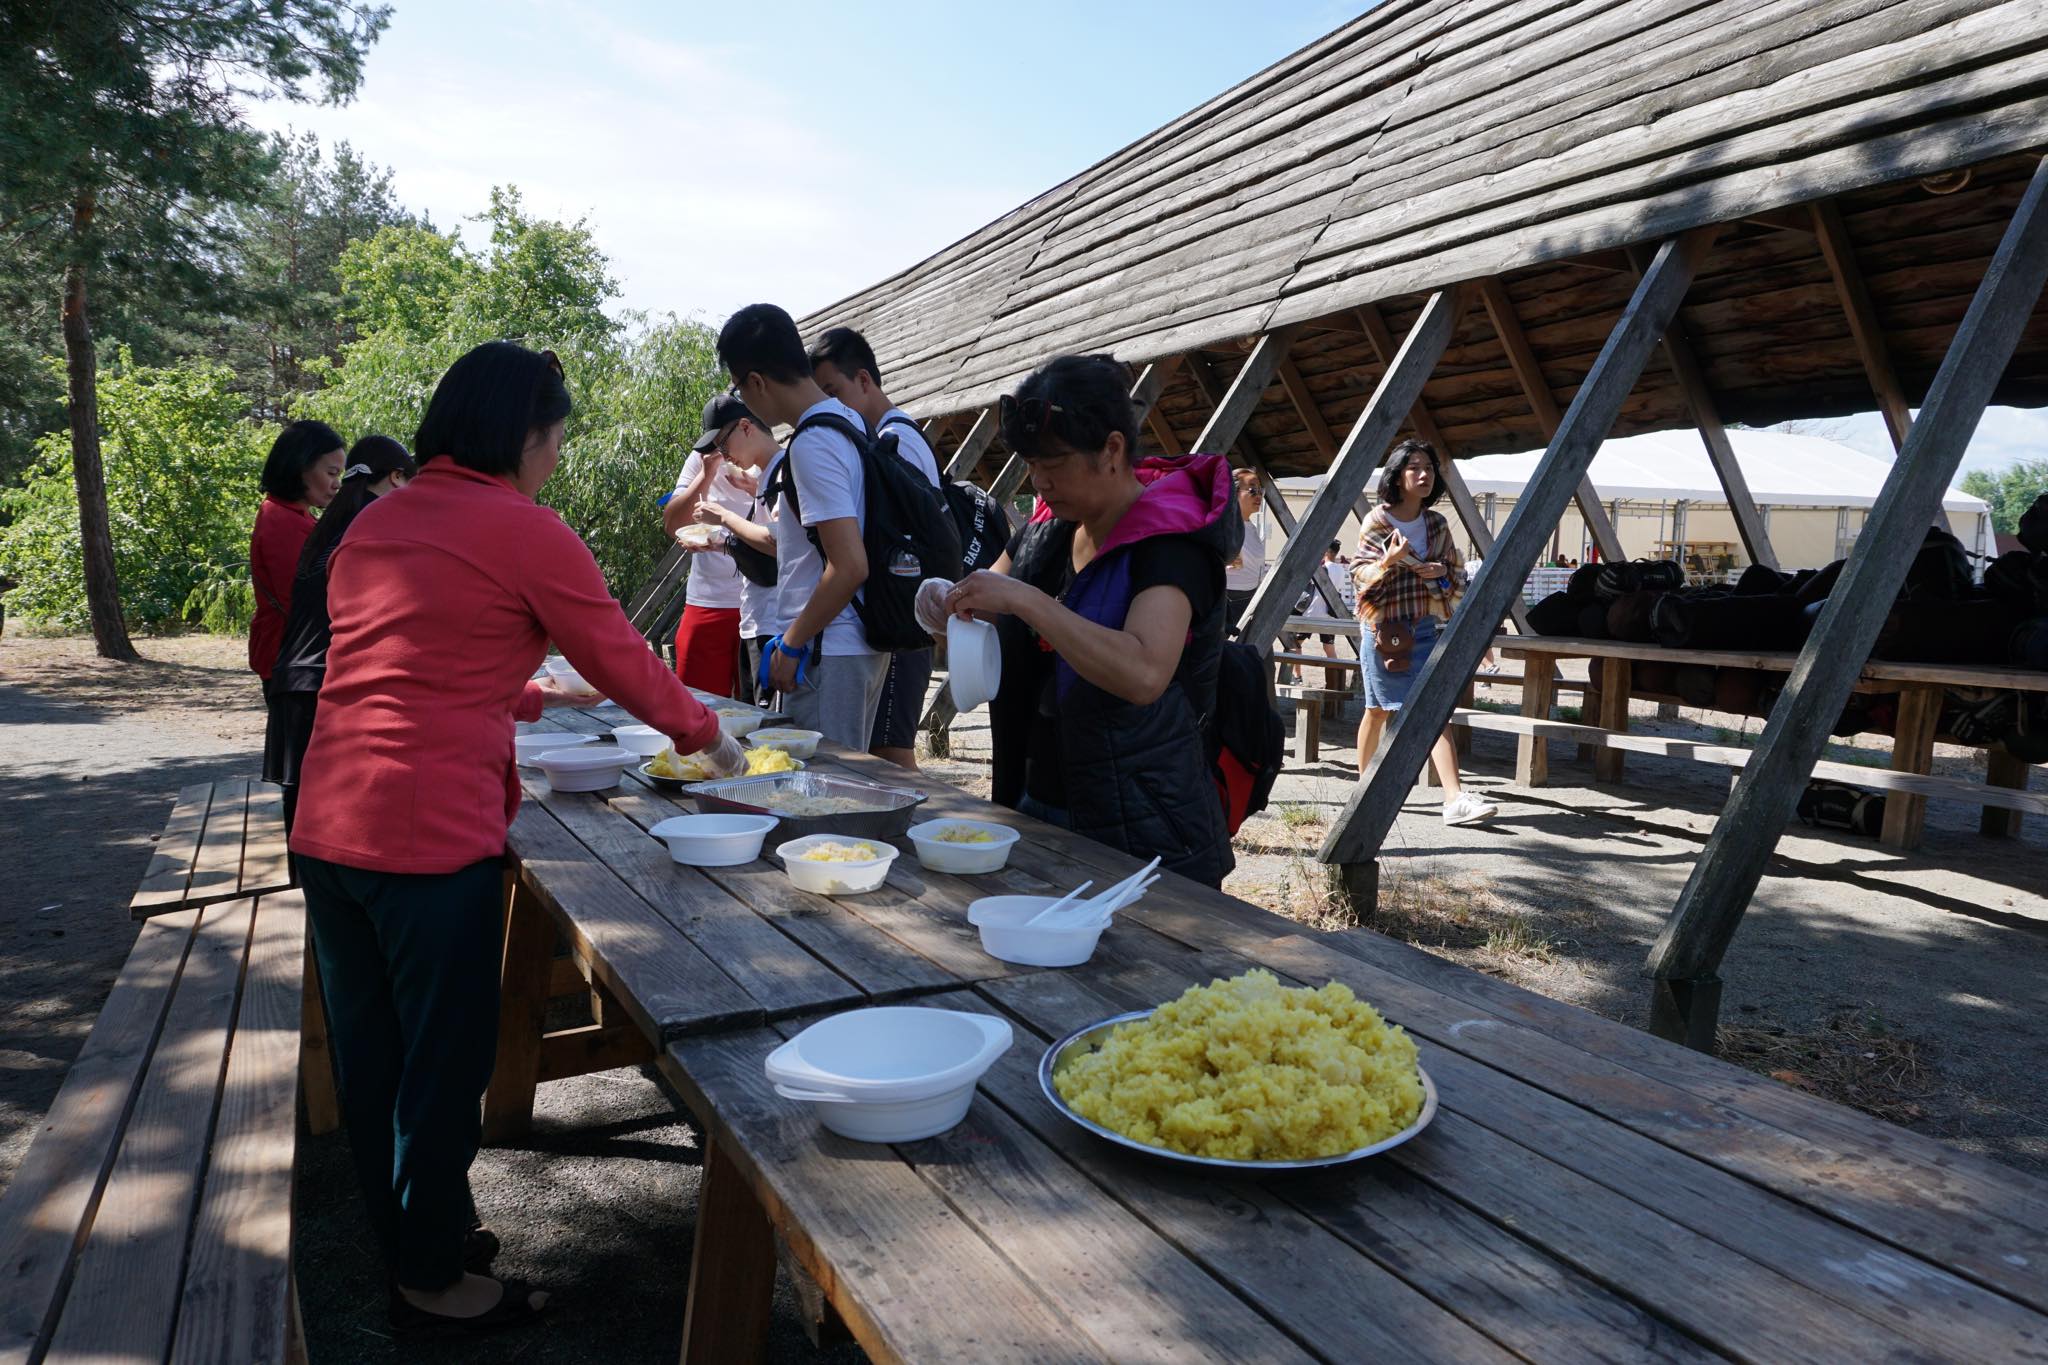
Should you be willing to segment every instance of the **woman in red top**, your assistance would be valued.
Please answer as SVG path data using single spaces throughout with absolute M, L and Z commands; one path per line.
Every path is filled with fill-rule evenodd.
M 554 356 L 495 341 L 465 354 L 439 382 L 413 444 L 421 468 L 405 494 L 364 507 L 328 561 L 331 644 L 292 834 L 329 1011 L 345 1120 L 371 1218 L 392 1274 L 391 1322 L 399 1331 L 501 1326 L 537 1314 L 546 1295 L 474 1272 L 487 1255 L 464 1262 L 471 1215 L 466 1176 L 480 1141 L 479 1102 L 493 1068 L 498 1014 L 505 836 L 521 795 L 514 767 L 514 723 L 573 700 L 529 679 L 552 641 L 587 680 L 669 735 L 678 753 L 708 750 L 718 772 L 741 770 L 741 751 L 633 629 L 580 538 L 534 497 L 556 467 L 570 399 Z
M 310 509 L 327 507 L 339 490 L 343 475 L 346 441 L 331 427 L 319 421 L 302 420 L 288 424 L 274 441 L 260 479 L 265 496 L 257 514 L 250 543 L 249 561 L 256 602 L 249 635 L 249 667 L 267 684 L 272 675 L 290 608 L 290 595 L 300 553 L 316 522 Z

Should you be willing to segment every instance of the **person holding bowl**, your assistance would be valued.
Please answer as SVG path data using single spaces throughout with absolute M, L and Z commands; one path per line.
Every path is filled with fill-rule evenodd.
M 328 561 L 331 644 L 292 835 L 329 1011 L 344 1115 L 371 1222 L 391 1270 L 390 1323 L 401 1332 L 498 1328 L 536 1316 L 547 1297 L 518 1282 L 487 1278 L 464 1252 L 473 1221 L 466 1175 L 480 1143 L 480 1100 L 495 1063 L 507 831 L 520 802 L 513 724 L 537 719 L 545 706 L 595 704 L 530 679 L 552 640 L 589 682 L 668 735 L 678 753 L 704 751 L 719 774 L 743 770 L 742 750 L 635 632 L 581 539 L 535 497 L 557 466 L 571 398 L 555 355 L 492 341 L 462 356 L 439 381 L 413 443 L 421 467 L 406 493 L 365 506 Z

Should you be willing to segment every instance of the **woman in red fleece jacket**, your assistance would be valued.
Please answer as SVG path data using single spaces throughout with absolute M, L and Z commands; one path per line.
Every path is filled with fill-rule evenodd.
M 253 526 L 248 559 L 256 603 L 249 633 L 249 665 L 265 685 L 266 698 L 290 609 L 291 594 L 299 556 L 316 523 L 311 508 L 325 508 L 338 493 L 342 481 L 346 442 L 329 424 L 303 419 L 284 426 L 273 443 L 260 478 L 264 496 Z
M 382 499 L 362 511 L 328 561 L 332 640 L 292 835 L 331 1020 L 345 1120 L 372 1221 L 392 1272 L 391 1323 L 401 1331 L 500 1326 L 538 1313 L 546 1295 L 480 1274 L 490 1239 L 472 1239 L 467 1173 L 480 1141 L 479 1103 L 494 1065 L 503 910 L 502 861 L 507 829 L 519 803 L 513 724 L 571 699 L 529 679 L 552 640 L 589 681 L 670 736 L 678 753 L 707 750 L 722 773 L 744 767 L 738 747 L 633 630 L 580 539 L 534 497 L 556 467 L 570 398 L 555 356 L 496 341 L 465 354 L 439 382 L 413 444 L 422 467 L 403 498 Z

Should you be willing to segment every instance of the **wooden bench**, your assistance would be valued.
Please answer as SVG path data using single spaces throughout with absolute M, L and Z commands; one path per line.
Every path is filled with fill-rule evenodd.
M 0 1361 L 85 1360 L 212 1362 L 303 1359 L 291 1266 L 293 1183 L 307 929 L 301 892 L 282 890 L 164 911 L 148 919 L 0 1206 Z
M 1610 640 L 1502 635 L 1494 643 L 1502 652 L 1522 658 L 1536 685 L 1524 684 L 1521 718 L 1492 717 L 1483 724 L 1461 715 L 1459 724 L 1517 734 L 1517 783 L 1534 787 L 1548 780 L 1548 741 L 1564 737 L 1592 750 L 1597 781 L 1621 781 L 1627 752 L 1649 752 L 1738 767 L 1747 762 L 1745 750 L 1627 735 L 1631 700 L 1677 701 L 1676 697 L 1638 692 L 1633 683 L 1633 665 L 1644 662 L 1789 672 L 1798 656 L 1792 651 L 1691 650 Z M 1886 846 L 1910 850 L 1921 842 L 1927 799 L 1956 799 L 1983 806 L 1982 832 L 1999 837 L 2016 833 L 2021 812 L 2048 812 L 2048 804 L 2026 792 L 2031 766 L 1998 749 L 1988 749 L 1985 784 L 1931 775 L 1935 743 L 1954 741 L 1937 733 L 1944 694 L 1951 687 L 2048 693 L 2048 673 L 1983 666 L 1870 661 L 1854 684 L 1857 693 L 1898 695 L 1889 771 L 1842 763 L 1818 763 L 1812 776 L 1888 792 L 1881 840 Z M 1586 726 L 1560 727 L 1549 720 L 1558 683 L 1530 664 L 1566 658 L 1601 658 L 1601 685 L 1586 691 Z M 1510 718 L 1544 724 L 1504 725 Z

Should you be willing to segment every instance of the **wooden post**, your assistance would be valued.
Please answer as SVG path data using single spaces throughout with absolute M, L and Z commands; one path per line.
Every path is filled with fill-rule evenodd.
M 992 405 L 978 414 L 969 430 L 944 467 L 944 479 L 955 480 L 971 478 L 983 455 L 997 434 L 999 425 L 997 408 Z
M 1291 611 L 1297 584 L 1312 572 L 1320 582 L 1320 548 L 1328 543 L 1386 451 L 1448 343 L 1464 304 L 1463 288 L 1455 287 L 1434 293 L 1344 441 L 1298 527 L 1254 595 L 1241 624 L 1239 638 L 1266 650 Z
M 1506 524 L 1485 569 L 1473 583 L 1412 688 L 1408 703 L 1395 719 L 1390 740 L 1369 775 L 1356 786 L 1319 852 L 1322 861 L 1348 864 L 1375 857 L 1407 794 L 1407 776 L 1418 770 L 1449 719 L 1465 680 L 1471 677 L 1571 497 L 1688 288 L 1719 227 L 1705 227 L 1665 242 L 1604 346 Z
M 1632 691 L 1632 665 L 1629 659 L 1610 657 L 1602 660 L 1602 684 L 1596 718 L 1587 717 L 1604 729 L 1617 733 L 1626 733 L 1629 725 L 1629 708 Z M 1593 761 L 1596 781 L 1619 782 L 1624 778 L 1625 751 L 1603 746 L 1594 750 Z
M 334 1132 L 340 1125 L 340 1110 L 318 963 L 313 944 L 309 919 L 304 954 L 304 970 L 300 1048 L 301 1093 L 304 1097 L 308 1132 L 314 1137 Z
M 515 869 L 506 873 L 507 903 L 498 1042 L 495 1067 L 484 1099 L 483 1140 L 495 1144 L 518 1139 L 529 1131 L 538 1078 L 556 932 L 547 912 L 519 879 Z
M 687 1291 L 681 1358 L 683 1365 L 735 1365 L 764 1359 L 767 1346 L 776 1268 L 774 1228 L 764 1207 L 719 1140 L 707 1138 Z
M 1556 694 L 1556 670 L 1533 655 L 1524 655 L 1520 711 L 1523 716 L 1536 721 L 1550 721 Z M 1540 734 L 1531 733 L 1517 736 L 1516 782 L 1519 787 L 1534 788 L 1546 785 L 1548 777 L 1548 740 Z
M 1712 980 L 1787 821 L 1896 597 L 1912 558 L 1897 549 L 1919 543 L 2048 280 L 2048 161 L 2037 167 L 1929 391 L 1927 401 L 1887 479 L 1866 526 L 1769 716 L 1761 743 L 1737 779 L 1733 793 L 1647 962 L 1660 987 Z M 1652 1023 L 1665 1036 L 1696 1038 L 1712 1029 L 1681 1009 Z
M 1899 691 L 1890 764 L 1891 771 L 1924 775 L 1932 772 L 1933 749 L 1945 689 L 1938 686 L 1906 686 Z M 1888 792 L 1880 840 L 1886 846 L 1908 851 L 1919 846 L 1924 832 L 1926 796 L 1903 791 Z
M 1987 785 L 2018 791 L 2027 791 L 2032 766 L 2010 754 L 2002 747 L 1986 750 Z M 2017 837 L 2020 832 L 2021 812 L 1987 805 L 1981 812 L 1980 832 L 1989 837 Z
M 1512 301 L 1498 275 L 1480 280 L 1479 288 L 1488 316 L 1547 439 L 1554 440 L 1562 419 L 1557 404 L 1513 308 Z M 1591 479 L 1582 475 L 1575 495 L 1583 521 L 1605 560 L 1618 561 L 1626 558 L 1606 508 L 1601 503 Z

